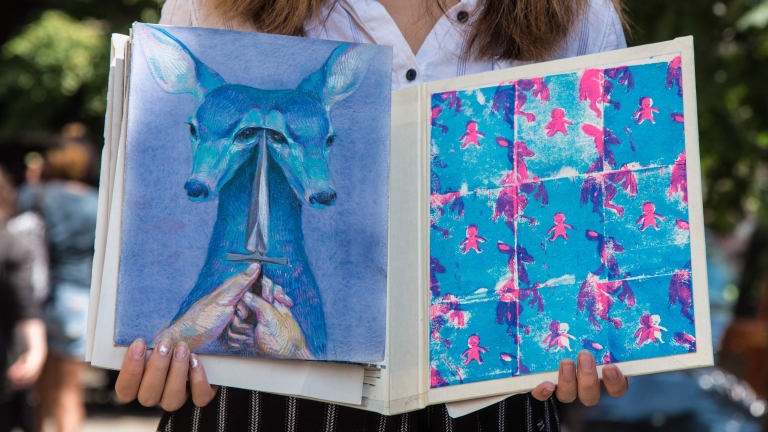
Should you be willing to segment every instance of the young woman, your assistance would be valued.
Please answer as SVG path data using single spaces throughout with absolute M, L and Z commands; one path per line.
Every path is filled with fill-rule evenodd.
M 160 24 L 199 26 L 286 34 L 318 38 L 389 45 L 393 47 L 392 85 L 395 89 L 428 81 L 508 67 L 523 63 L 581 55 L 625 47 L 619 0 L 219 0 L 166 0 Z M 143 340 L 131 344 L 116 386 L 118 397 L 126 402 L 135 399 L 148 406 L 160 404 L 167 412 L 160 425 L 161 430 L 355 431 L 470 430 L 558 430 L 559 423 L 552 395 L 562 402 L 571 402 L 578 398 L 584 405 L 595 405 L 601 396 L 594 357 L 586 351 L 579 353 L 578 364 L 567 358 L 560 363 L 558 385 L 543 383 L 528 394 L 518 395 L 459 419 L 450 419 L 444 406 L 430 407 L 420 411 L 390 417 L 330 404 L 228 388 L 215 389 L 209 385 L 199 361 L 182 342 L 173 347 L 170 341 L 162 341 L 145 364 L 146 349 Z M 627 381 L 615 365 L 603 368 L 604 386 L 611 396 L 621 396 L 627 391 Z

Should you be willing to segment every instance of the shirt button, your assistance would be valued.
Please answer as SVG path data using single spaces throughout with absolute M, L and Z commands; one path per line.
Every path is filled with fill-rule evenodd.
M 456 17 L 459 22 L 462 23 L 466 23 L 468 20 L 469 16 L 468 12 L 464 11 L 459 11 Z
M 417 71 L 414 69 L 410 69 L 406 72 L 405 76 L 408 81 L 413 81 L 416 79 L 417 75 Z

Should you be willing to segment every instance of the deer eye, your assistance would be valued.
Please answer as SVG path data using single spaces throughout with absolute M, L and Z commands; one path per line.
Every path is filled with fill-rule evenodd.
M 331 147 L 334 144 L 335 140 L 335 135 L 330 135 L 326 140 L 325 146 L 327 147 Z
M 272 130 L 268 130 L 269 140 L 276 143 L 281 144 L 286 144 L 287 142 L 286 138 L 283 135 L 276 131 Z
M 234 141 L 240 143 L 247 143 L 253 140 L 256 135 L 259 129 L 254 127 L 250 127 L 242 130 L 235 135 Z
M 189 127 L 189 130 L 191 137 L 196 138 L 197 138 L 197 131 L 195 127 L 192 123 L 188 123 Z

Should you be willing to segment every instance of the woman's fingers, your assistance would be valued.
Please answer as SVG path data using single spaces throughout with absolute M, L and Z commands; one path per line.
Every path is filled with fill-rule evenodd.
M 555 385 L 550 382 L 545 382 L 540 384 L 535 388 L 531 391 L 531 395 L 538 400 L 543 401 L 547 400 L 552 394 L 555 390 Z
M 578 355 L 578 366 L 577 377 L 578 397 L 582 404 L 588 407 L 596 405 L 599 401 L 600 397 L 600 385 L 596 368 L 595 360 L 592 354 L 586 350 L 582 350 Z
M 203 367 L 197 355 L 192 353 L 190 360 L 189 379 L 193 403 L 197 406 L 201 407 L 207 405 L 215 396 L 218 388 L 209 384 Z
M 608 393 L 613 397 L 622 397 L 628 390 L 628 381 L 616 365 L 607 365 L 602 369 L 603 382 Z
M 188 378 L 193 401 L 198 406 L 206 406 L 215 396 L 218 387 L 209 385 L 206 375 L 197 355 L 191 354 L 188 346 L 182 342 L 173 349 L 170 341 L 165 339 L 157 343 L 145 367 L 146 348 L 143 340 L 137 339 L 129 348 L 115 386 L 118 399 L 124 402 L 129 402 L 137 398 L 142 405 L 149 406 L 161 405 L 165 411 L 176 411 L 184 405 L 188 396 L 187 385 Z
M 173 351 L 172 357 L 170 361 L 170 368 L 165 383 L 160 404 L 165 411 L 175 411 L 182 407 L 187 398 L 187 379 L 189 368 L 189 349 L 185 343 L 182 342 L 177 344 Z
M 572 359 L 566 358 L 561 361 L 559 365 L 558 382 L 556 390 L 556 396 L 559 401 L 565 403 L 571 403 L 577 398 L 577 379 L 576 364 Z
M 141 339 L 136 339 L 129 347 L 115 385 L 115 389 L 118 399 L 123 402 L 129 402 L 135 399 L 138 393 L 144 371 L 146 351 L 145 342 Z
M 171 359 L 171 344 L 169 340 L 165 339 L 156 344 L 149 358 L 138 392 L 138 399 L 141 404 L 148 407 L 157 405 L 161 400 Z

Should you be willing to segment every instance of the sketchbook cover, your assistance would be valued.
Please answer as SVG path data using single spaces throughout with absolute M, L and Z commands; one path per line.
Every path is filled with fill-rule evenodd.
M 220 30 L 135 24 L 133 30 L 122 221 L 114 342 L 125 346 L 139 336 L 150 342 L 175 323 L 188 320 L 172 334 L 191 343 L 197 353 L 364 362 L 378 362 L 384 358 L 386 314 L 391 49 L 383 47 Z M 244 296 L 259 296 L 267 285 L 278 321 L 289 309 L 307 345 L 268 353 L 233 336 L 230 326 L 206 322 L 231 323 L 237 302 Z M 210 313 L 215 302 L 231 302 L 228 314 Z M 295 337 L 297 328 L 281 322 L 275 327 Z M 254 320 L 255 310 L 246 309 L 242 316 Z M 252 277 L 261 264 L 261 276 Z
M 600 364 L 621 363 L 627 375 L 702 365 L 711 362 L 705 266 L 692 49 L 690 37 L 671 42 L 513 69 L 480 76 L 427 85 L 429 129 L 429 348 L 430 403 L 456 398 L 440 387 L 473 387 L 464 396 L 532 388 L 538 382 L 553 378 L 561 360 L 587 348 Z M 490 380 L 527 376 L 529 380 L 503 381 L 493 389 L 479 386 Z

